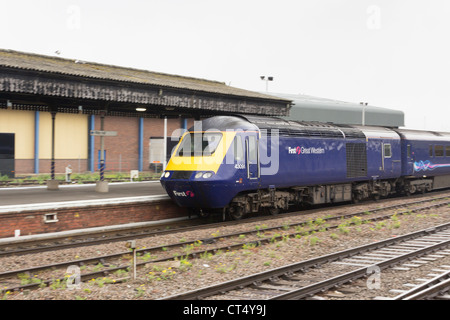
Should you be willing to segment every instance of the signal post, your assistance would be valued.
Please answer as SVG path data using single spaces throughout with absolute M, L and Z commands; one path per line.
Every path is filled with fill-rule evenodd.
M 108 182 L 104 180 L 105 161 L 104 152 L 104 137 L 110 137 L 117 136 L 117 131 L 104 131 L 104 120 L 106 112 L 101 112 L 101 126 L 100 130 L 91 130 L 90 135 L 96 136 L 100 136 L 100 143 L 101 147 L 100 154 L 100 180 L 96 184 L 96 192 L 106 193 L 110 191 L 109 190 Z

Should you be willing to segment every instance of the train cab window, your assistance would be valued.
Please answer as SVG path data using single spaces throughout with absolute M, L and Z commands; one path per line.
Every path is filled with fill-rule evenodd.
M 240 161 L 244 160 L 244 153 L 242 140 L 241 136 L 236 135 L 233 142 L 234 160 L 236 161 Z
M 433 157 L 433 147 L 431 144 L 429 147 L 429 156 L 432 157 Z
M 435 148 L 435 156 L 438 157 L 443 157 L 444 155 L 444 147 L 440 145 L 436 145 Z
M 384 157 L 387 158 L 391 158 L 392 155 L 391 150 L 391 144 L 384 144 Z
M 446 157 L 450 157 L 450 146 L 446 146 L 445 149 L 445 155 Z
M 249 160 L 251 163 L 255 163 L 258 159 L 257 158 L 257 141 L 255 136 L 249 136 L 248 139 L 248 154 Z
M 193 156 L 210 156 L 214 153 L 222 138 L 222 134 L 215 132 L 206 132 L 202 133 L 190 133 L 185 135 L 178 149 L 178 156 L 188 157 Z

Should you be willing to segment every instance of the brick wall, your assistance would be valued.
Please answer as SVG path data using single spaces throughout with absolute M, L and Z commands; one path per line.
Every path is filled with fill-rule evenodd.
M 104 138 L 105 144 L 107 166 L 106 170 L 113 171 L 120 171 L 125 172 L 131 170 L 138 169 L 139 118 L 106 116 L 104 124 L 104 130 L 109 131 L 118 131 L 117 137 L 108 137 Z M 160 119 L 144 118 L 143 165 L 143 171 L 149 170 L 149 141 L 150 137 L 163 137 L 164 133 L 164 120 Z M 56 173 L 64 173 L 66 165 L 71 164 L 74 172 L 75 173 L 88 171 L 88 159 L 55 159 L 55 165 Z M 34 159 L 16 159 L 15 164 L 15 168 L 16 174 L 30 174 L 34 173 Z M 181 128 L 181 118 L 167 119 L 167 134 L 169 138 L 175 130 Z M 100 137 L 96 136 L 94 139 L 94 170 L 98 171 L 98 152 L 100 149 Z M 40 159 L 39 168 L 39 173 L 50 173 L 50 159 Z M 100 131 L 100 116 L 95 116 L 95 129 Z M 188 128 L 193 125 L 194 119 L 188 119 L 187 123 Z M 49 145 L 52 142 L 48 141 Z
M 106 170 L 118 171 L 119 167 L 123 171 L 138 169 L 139 118 L 113 117 L 105 117 L 104 127 L 106 131 L 118 131 L 117 137 L 105 137 L 105 145 L 107 166 Z M 143 170 L 149 170 L 149 141 L 150 137 L 163 137 L 164 133 L 164 120 L 160 119 L 144 118 L 143 149 Z M 167 124 L 167 135 L 170 137 L 173 131 L 181 127 L 181 119 L 168 119 Z M 98 153 L 100 146 L 100 137 L 95 137 L 95 166 L 97 171 Z M 100 130 L 100 116 L 95 117 L 95 128 Z
M 137 222 L 143 222 L 174 218 L 187 216 L 187 211 L 170 201 L 155 201 L 147 203 L 139 203 L 119 205 L 114 205 L 94 206 L 79 208 L 72 208 L 57 210 L 44 210 L 32 212 L 23 212 L 0 214 L 0 238 L 13 237 L 15 230 L 20 230 L 21 235 L 27 235 L 72 230 L 84 228 L 107 226 Z M 46 223 L 44 220 L 45 214 L 52 214 L 57 213 L 57 222 L 50 222 Z

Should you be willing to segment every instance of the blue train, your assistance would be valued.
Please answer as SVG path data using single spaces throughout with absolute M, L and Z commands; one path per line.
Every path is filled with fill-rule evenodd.
M 242 115 L 236 116 L 216 116 L 198 122 L 184 134 L 175 149 L 161 178 L 161 183 L 169 195 L 179 206 L 186 207 L 193 213 L 203 215 L 217 211 L 230 215 L 233 220 L 263 210 L 273 214 L 292 205 L 334 203 L 384 197 L 396 193 L 410 194 L 450 187 L 450 133 L 397 129 L 378 127 L 338 125 L 326 123 L 288 121 L 278 118 Z

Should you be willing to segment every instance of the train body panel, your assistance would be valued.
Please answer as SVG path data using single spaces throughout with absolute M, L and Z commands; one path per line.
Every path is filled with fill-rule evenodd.
M 371 127 L 356 127 L 361 129 L 366 136 L 367 144 L 367 161 L 368 173 L 367 177 L 369 180 L 392 179 L 400 177 L 402 169 L 401 156 L 401 141 L 399 135 L 395 132 L 387 128 Z
M 343 183 L 351 181 L 356 181 L 366 176 L 368 172 L 362 172 L 362 174 L 349 178 L 347 175 L 346 154 L 346 145 L 345 141 L 337 139 L 310 139 L 306 138 L 284 137 L 279 137 L 279 162 L 276 169 L 276 173 L 261 176 L 261 187 L 268 187 L 272 185 L 278 188 L 283 188 L 295 186 L 306 186 L 326 183 Z M 268 144 L 263 139 L 260 144 L 261 150 Z
M 262 175 L 260 188 L 267 188 L 271 186 L 282 188 L 297 186 L 309 186 L 325 184 L 339 184 L 370 180 L 391 179 L 398 178 L 401 174 L 401 149 L 400 138 L 395 132 L 382 128 L 363 129 L 366 138 L 348 139 L 344 137 L 338 139 L 334 138 L 286 137 L 280 136 L 278 145 L 280 150 L 278 171 L 273 175 Z M 259 146 L 263 149 L 269 144 L 263 138 Z

